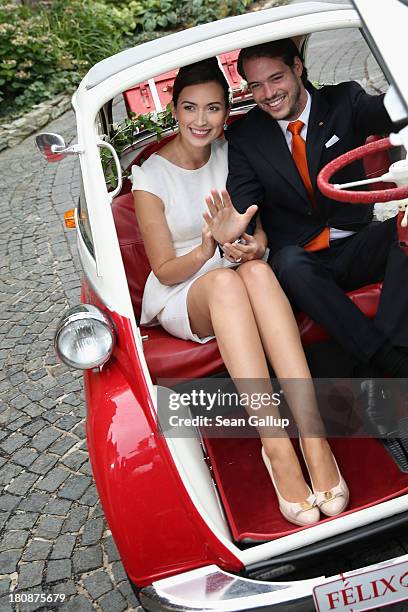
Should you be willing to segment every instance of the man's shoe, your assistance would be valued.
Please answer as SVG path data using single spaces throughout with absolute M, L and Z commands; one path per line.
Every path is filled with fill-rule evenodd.
M 398 426 L 395 415 L 395 410 L 393 405 L 391 392 L 378 383 L 375 379 L 368 379 L 361 382 L 362 397 L 364 404 L 364 409 L 363 420 L 366 431 L 374 437 L 381 438 L 397 437 L 398 433 Z
M 385 390 L 375 379 L 369 379 L 361 382 L 361 387 L 365 403 L 363 420 L 366 431 L 375 438 L 378 438 L 397 465 L 401 472 L 408 473 L 408 428 L 404 418 L 398 424 L 395 414 L 395 410 L 392 400 L 392 395 L 389 390 Z

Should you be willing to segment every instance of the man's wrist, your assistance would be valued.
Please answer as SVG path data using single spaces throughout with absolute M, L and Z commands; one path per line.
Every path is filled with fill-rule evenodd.
M 246 242 L 242 235 L 240 237 L 235 240 L 236 241 L 231 242 L 232 245 L 242 244 L 246 244 Z M 223 250 L 224 252 L 223 246 L 221 243 L 218 243 L 219 247 L 223 253 Z
M 265 253 L 267 246 L 267 245 L 264 240 L 259 240 L 255 235 L 254 237 L 255 245 L 256 247 L 254 255 L 255 258 L 262 259 Z
M 262 245 L 260 245 L 257 250 L 257 254 L 260 259 L 262 259 L 264 255 L 266 250 L 266 246 Z

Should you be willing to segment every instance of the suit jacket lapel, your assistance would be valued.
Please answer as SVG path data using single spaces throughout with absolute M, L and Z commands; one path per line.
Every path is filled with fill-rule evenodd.
M 296 190 L 298 194 L 309 202 L 309 199 L 305 187 L 294 163 L 283 133 L 278 123 L 263 111 L 259 110 L 259 114 L 261 118 L 260 125 L 261 128 L 257 134 L 256 145 L 264 158 L 277 170 L 290 186 Z
M 312 95 L 311 109 L 309 118 L 307 135 L 306 140 L 306 152 L 310 177 L 314 192 L 316 189 L 317 176 L 320 168 L 320 161 L 324 148 L 325 144 L 332 134 L 333 129 L 332 124 L 332 119 L 330 116 L 330 108 L 326 101 L 318 90 L 312 88 L 312 91 L 309 90 Z

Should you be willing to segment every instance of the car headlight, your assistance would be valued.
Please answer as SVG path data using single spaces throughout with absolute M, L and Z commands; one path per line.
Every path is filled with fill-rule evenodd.
M 109 317 L 95 306 L 87 304 L 81 304 L 70 309 L 59 323 L 55 336 L 55 348 L 58 356 L 66 365 L 83 370 L 101 366 L 106 363 L 112 354 L 116 343 L 116 336 L 112 321 Z

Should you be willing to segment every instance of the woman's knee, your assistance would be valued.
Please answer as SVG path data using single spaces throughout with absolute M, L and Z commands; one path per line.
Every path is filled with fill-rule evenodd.
M 207 274 L 207 290 L 210 297 L 214 297 L 218 300 L 242 294 L 245 290 L 244 284 L 235 270 L 225 268 L 221 268 L 212 271 Z
M 237 271 L 239 275 L 243 280 L 246 286 L 253 285 L 259 286 L 264 284 L 267 282 L 278 282 L 274 273 L 269 264 L 262 260 L 252 260 L 241 265 Z

